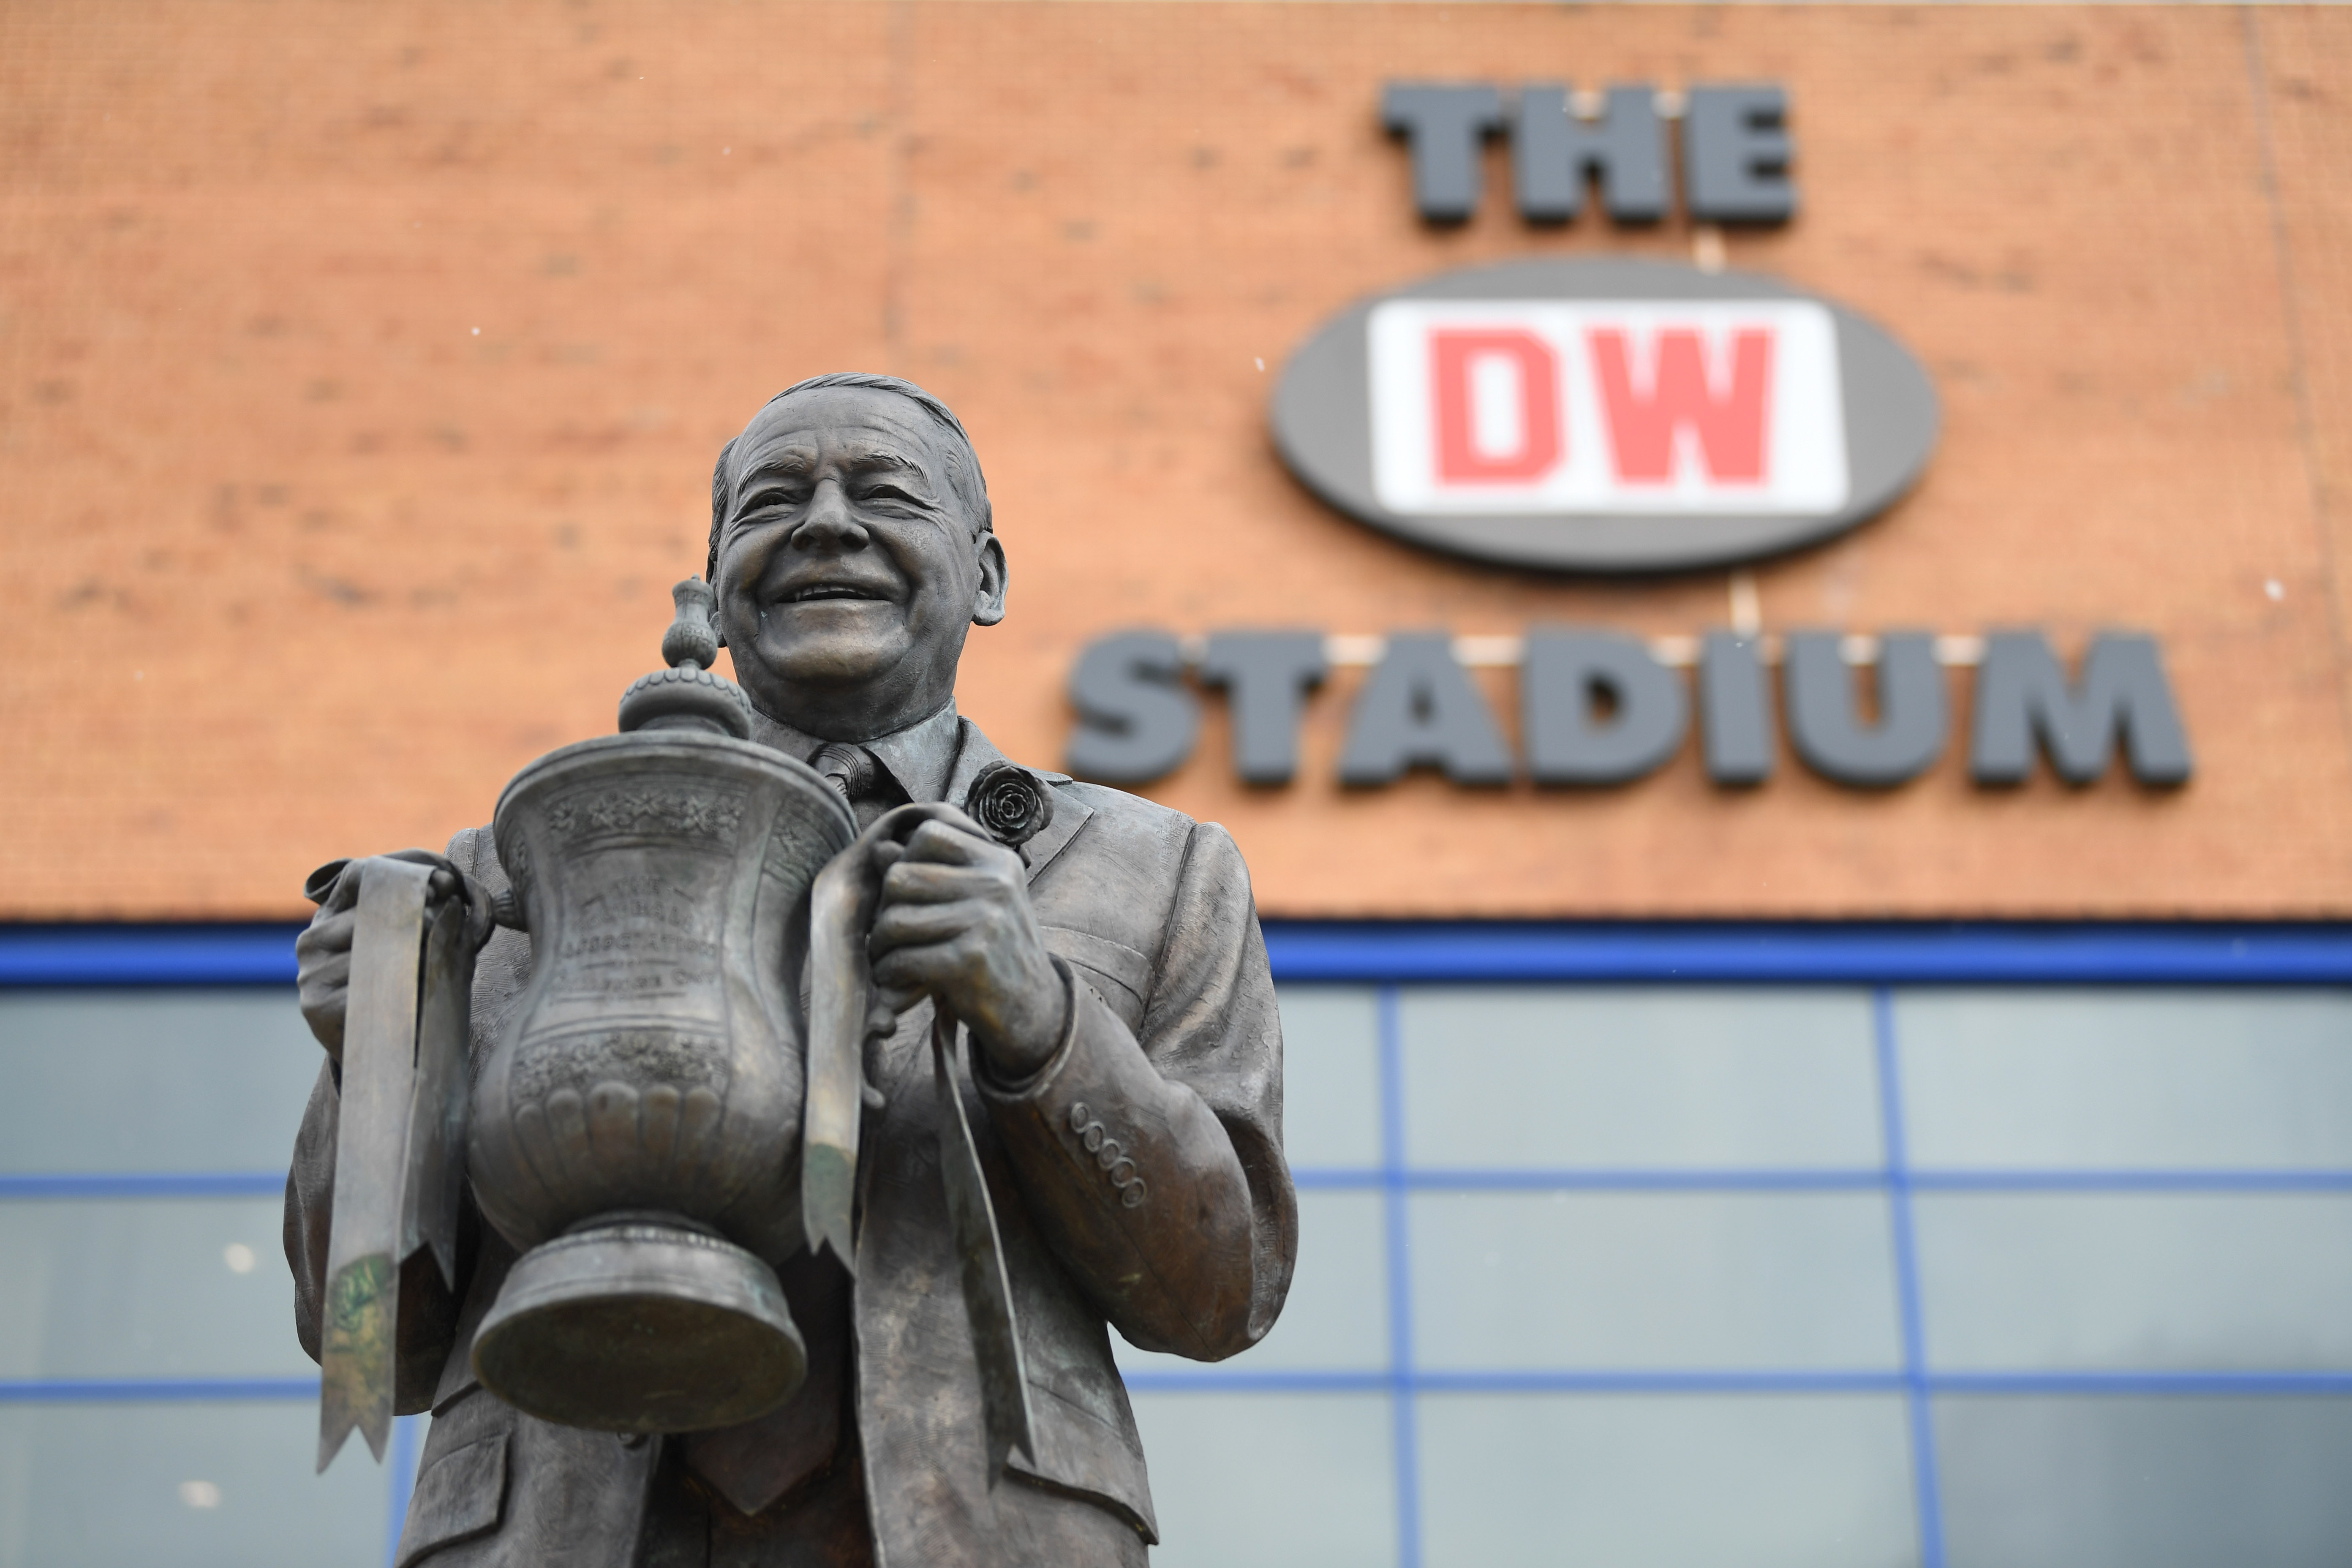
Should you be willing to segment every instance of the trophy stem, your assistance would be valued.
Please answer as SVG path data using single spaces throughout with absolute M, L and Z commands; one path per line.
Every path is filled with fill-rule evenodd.
M 474 1340 L 472 1369 L 488 1392 L 525 1413 L 567 1426 L 625 1432 L 684 1432 L 731 1426 L 769 1414 L 798 1389 L 805 1371 L 805 1351 L 772 1268 L 756 1256 L 675 1214 L 632 1211 L 599 1215 L 527 1252 L 515 1263 Z

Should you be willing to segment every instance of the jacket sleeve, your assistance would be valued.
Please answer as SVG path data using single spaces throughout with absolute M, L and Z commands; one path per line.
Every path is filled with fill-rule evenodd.
M 323 1060 L 297 1135 L 286 1188 L 283 1240 L 295 1287 L 295 1323 L 299 1345 L 315 1363 L 320 1359 L 320 1316 L 324 1294 L 339 1117 L 339 1098 L 330 1063 Z
M 1139 1347 L 1218 1361 L 1256 1343 L 1274 1324 L 1289 1286 L 1297 1244 L 1296 1197 L 1281 1150 L 1281 1037 L 1270 973 L 1241 854 L 1222 827 L 1201 824 L 1191 830 L 1139 1031 L 1133 1031 L 1057 959 L 1073 993 L 1069 1026 L 1055 1055 L 1034 1078 L 1013 1086 L 980 1081 L 1032 1217 L 1104 1315 Z

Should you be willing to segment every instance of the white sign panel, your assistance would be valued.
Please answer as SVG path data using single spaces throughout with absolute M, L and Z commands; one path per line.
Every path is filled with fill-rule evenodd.
M 1835 320 L 1823 305 L 1802 300 L 1403 300 L 1379 302 L 1367 316 L 1372 477 L 1379 504 L 1399 514 L 1777 515 L 1833 513 L 1847 504 L 1851 485 Z

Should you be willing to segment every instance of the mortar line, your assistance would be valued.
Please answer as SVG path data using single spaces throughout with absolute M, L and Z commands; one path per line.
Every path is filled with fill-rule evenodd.
M 2251 101 L 2256 132 L 2261 184 L 2270 223 L 2294 402 L 2297 440 L 2303 458 L 2308 498 L 2325 582 L 2325 609 L 2336 659 L 2339 721 L 2344 724 L 2347 759 L 2352 759 L 2352 660 L 2347 647 L 2330 510 L 2316 447 L 2316 422 L 2303 334 L 2301 300 L 2279 176 L 2258 7 L 2243 4 L 2238 7 Z
M 912 195 L 909 173 L 911 128 L 908 122 L 910 101 L 907 87 L 912 66 L 911 31 L 915 26 L 913 0 L 896 0 L 890 10 L 888 46 L 890 74 L 886 100 L 886 195 L 887 205 L 885 218 L 882 331 L 887 372 L 903 376 L 908 371 L 905 350 L 905 293 L 912 222 Z

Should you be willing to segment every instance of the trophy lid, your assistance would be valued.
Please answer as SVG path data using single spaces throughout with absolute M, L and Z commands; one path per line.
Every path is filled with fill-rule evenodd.
M 715 595 L 711 585 L 694 576 L 674 585 L 675 618 L 664 636 L 661 652 L 669 668 L 642 676 L 626 690 L 619 705 L 619 730 L 625 734 L 644 730 L 688 730 L 749 740 L 752 710 L 740 686 L 709 671 L 719 645 L 713 621 Z

